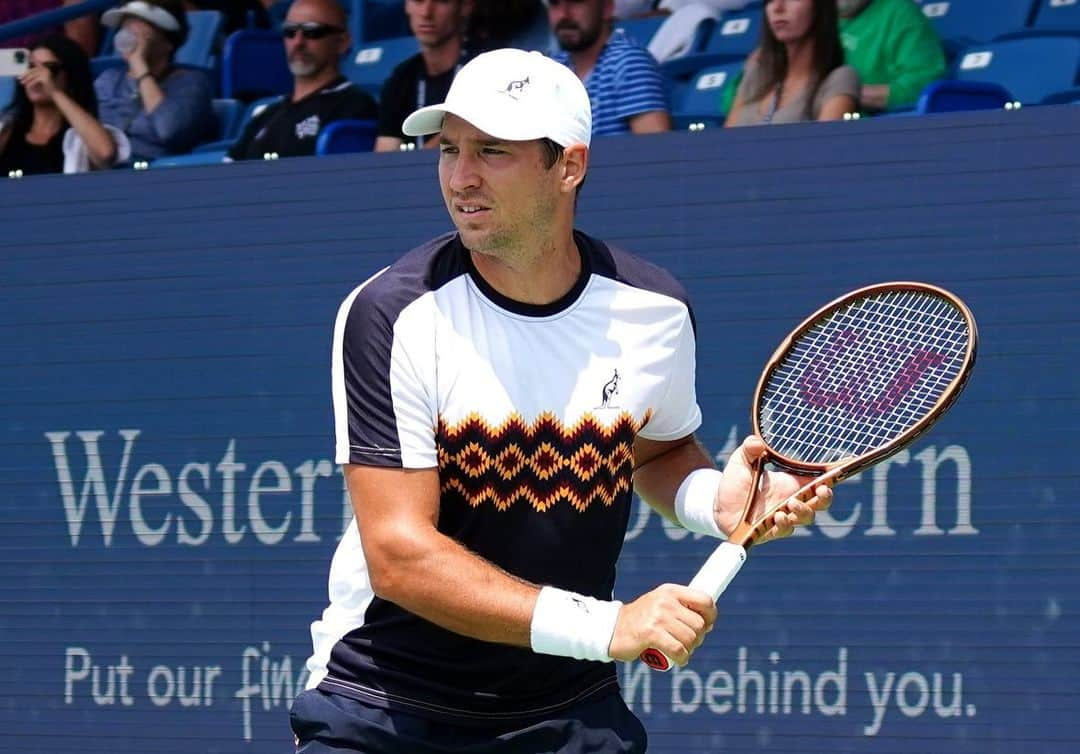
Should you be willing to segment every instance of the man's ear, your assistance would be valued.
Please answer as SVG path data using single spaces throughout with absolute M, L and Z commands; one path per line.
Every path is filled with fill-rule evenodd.
M 573 193 L 584 180 L 588 167 L 589 148 L 582 144 L 578 143 L 567 147 L 563 150 L 561 185 L 564 192 Z

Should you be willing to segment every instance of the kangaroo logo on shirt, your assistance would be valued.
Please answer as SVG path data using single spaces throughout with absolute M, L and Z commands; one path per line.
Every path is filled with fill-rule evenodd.
M 516 100 L 518 99 L 520 95 L 523 95 L 530 82 L 529 76 L 523 79 L 510 81 L 506 87 L 505 92 L 512 98 Z
M 601 403 L 597 409 L 612 409 L 618 407 L 611 402 L 618 393 L 619 374 L 616 368 L 612 377 L 602 388 L 602 394 Z

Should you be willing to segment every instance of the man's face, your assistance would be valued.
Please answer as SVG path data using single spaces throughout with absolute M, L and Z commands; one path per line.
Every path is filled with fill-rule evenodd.
M 460 34 L 463 25 L 464 5 L 463 0 L 405 0 L 405 10 L 411 30 L 422 47 L 439 47 Z
M 337 70 L 340 58 L 348 50 L 349 38 L 342 27 L 339 19 L 329 12 L 323 3 L 298 1 L 292 5 L 282 26 L 286 56 L 291 73 L 298 78 L 309 78 L 317 76 L 328 70 Z
M 596 43 L 605 29 L 607 20 L 605 16 L 608 4 L 607 0 L 548 0 L 548 12 L 550 26 L 561 48 L 569 52 L 577 52 L 587 49 Z
M 543 160 L 543 149 L 539 141 L 499 141 L 459 117 L 447 113 L 440 137 L 439 177 L 445 204 L 466 248 L 476 253 L 510 260 L 532 238 L 551 225 L 560 197 L 558 164 L 548 169 Z

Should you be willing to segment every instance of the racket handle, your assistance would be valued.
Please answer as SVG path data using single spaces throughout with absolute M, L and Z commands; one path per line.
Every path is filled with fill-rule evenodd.
M 730 542 L 723 542 L 715 549 L 690 582 L 689 587 L 709 594 L 715 602 L 726 589 L 745 562 L 747 555 L 746 548 Z M 642 652 L 639 659 L 651 668 L 661 672 L 667 672 L 674 663 L 666 654 L 656 648 L 649 648 Z

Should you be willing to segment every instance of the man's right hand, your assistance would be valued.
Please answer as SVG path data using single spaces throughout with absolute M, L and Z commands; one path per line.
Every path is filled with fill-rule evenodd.
M 679 666 L 685 666 L 694 650 L 704 641 L 704 637 L 712 628 L 717 616 L 717 608 L 708 594 L 680 585 L 664 584 L 621 607 L 609 648 L 609 654 L 614 660 L 635 661 L 645 649 L 654 648 L 660 650 Z

